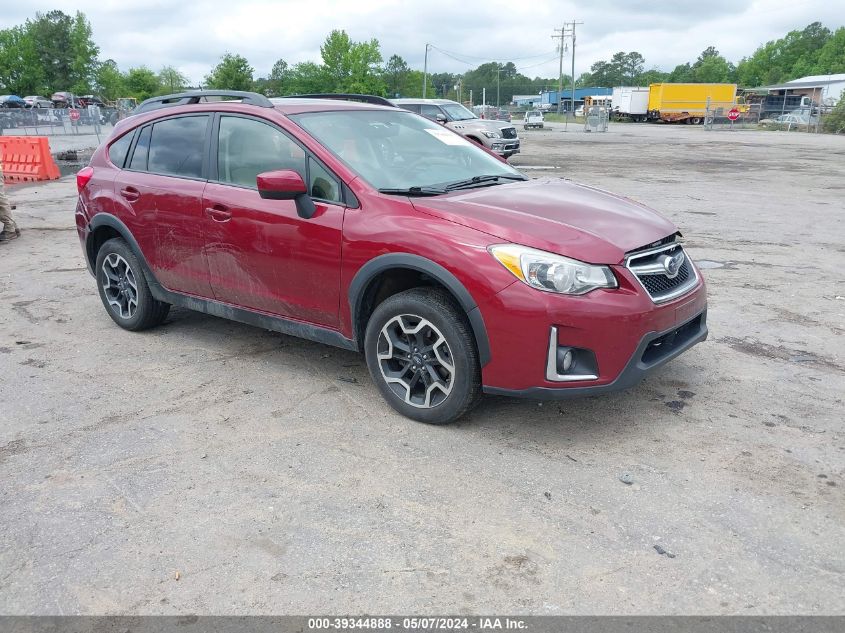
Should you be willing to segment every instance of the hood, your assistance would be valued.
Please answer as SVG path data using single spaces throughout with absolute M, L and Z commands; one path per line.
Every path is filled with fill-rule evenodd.
M 501 129 L 505 127 L 513 127 L 512 122 L 490 119 L 482 119 L 478 118 L 460 121 L 448 122 L 446 125 L 453 130 L 466 132 L 468 130 L 485 130 L 500 133 Z
M 650 244 L 677 232 L 675 225 L 656 212 L 634 201 L 596 189 L 559 179 L 547 178 L 461 191 L 441 196 L 411 199 L 419 211 L 490 234 L 503 242 L 515 243 L 556 253 L 590 263 L 603 264 L 621 264 L 626 252 Z

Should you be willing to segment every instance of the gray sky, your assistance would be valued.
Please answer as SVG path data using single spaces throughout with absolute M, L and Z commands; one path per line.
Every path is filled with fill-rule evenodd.
M 588 70 L 593 61 L 609 58 L 615 51 L 639 51 L 646 58 L 646 66 L 670 70 L 677 64 L 693 60 L 710 44 L 735 63 L 762 43 L 818 20 L 832 29 L 845 24 L 845 0 L 674 0 L 665 3 L 652 0 L 525 0 L 518 2 L 495 0 L 416 0 L 410 3 L 394 0 L 209 0 L 193 2 L 186 0 L 82 0 L 69 4 L 33 0 L 6 3 L 0 14 L 0 28 L 19 24 L 36 12 L 58 7 L 69 13 L 78 8 L 88 16 L 103 59 L 114 58 L 122 69 L 143 64 L 155 70 L 168 63 L 197 83 L 227 50 L 245 55 L 256 70 L 256 76 L 266 75 L 279 57 L 291 63 L 319 60 L 319 46 L 332 29 L 345 29 L 354 40 L 378 38 L 385 59 L 396 52 L 414 67 L 422 68 L 426 41 L 439 48 L 428 55 L 430 72 L 461 72 L 490 60 L 512 61 L 528 76 L 557 77 L 558 63 L 551 31 L 565 21 L 577 20 L 585 23 L 577 28 L 576 75 Z M 564 72 L 569 73 L 570 57 L 565 53 Z M 449 52 L 463 61 L 450 58 L 440 50 Z

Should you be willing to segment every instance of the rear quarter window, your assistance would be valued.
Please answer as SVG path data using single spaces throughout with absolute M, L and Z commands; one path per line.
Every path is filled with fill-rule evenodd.
M 110 145 L 108 151 L 109 159 L 113 164 L 119 168 L 123 168 L 125 163 L 126 157 L 132 141 L 133 136 L 133 132 L 129 132 L 119 138 Z

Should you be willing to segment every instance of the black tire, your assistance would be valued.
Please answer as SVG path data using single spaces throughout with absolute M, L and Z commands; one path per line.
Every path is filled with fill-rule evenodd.
M 114 238 L 105 242 L 98 251 L 95 268 L 98 290 L 105 309 L 114 322 L 122 328 L 132 331 L 140 331 L 154 327 L 162 323 L 169 313 L 170 304 L 156 300 L 151 293 L 142 266 L 133 251 L 122 238 Z M 133 310 L 130 299 L 134 296 L 135 305 Z
M 367 325 L 364 348 L 367 364 L 372 378 L 385 400 L 400 414 L 417 421 L 432 424 L 446 424 L 457 420 L 477 404 L 481 395 L 481 375 L 474 335 L 465 315 L 444 290 L 432 288 L 415 288 L 391 296 L 377 306 Z M 396 324 L 399 317 L 411 327 L 427 322 L 422 332 L 431 325 L 429 332 L 439 334 L 446 341 L 428 361 L 423 361 L 428 372 L 439 372 L 441 377 L 448 372 L 449 365 L 440 363 L 441 357 L 451 361 L 452 372 L 448 379 L 432 380 L 433 373 L 421 372 L 423 385 L 417 380 L 416 385 L 426 391 L 426 403 L 411 404 L 405 400 L 414 399 L 411 389 L 396 383 L 391 386 L 382 369 L 390 371 L 392 367 L 401 367 L 403 363 L 419 362 L 411 359 L 422 355 L 413 351 L 417 335 L 408 335 L 409 359 L 379 360 L 379 351 L 385 352 L 387 339 L 382 330 Z M 444 390 L 431 382 L 440 382 L 450 388 L 444 397 Z M 414 376 L 405 364 L 403 371 Z M 405 397 L 398 395 L 404 391 Z

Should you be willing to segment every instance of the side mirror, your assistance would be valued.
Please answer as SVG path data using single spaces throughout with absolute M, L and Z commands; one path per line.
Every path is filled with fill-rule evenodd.
M 439 113 L 435 115 L 435 121 L 439 123 L 444 124 L 448 121 L 445 115 Z
M 305 219 L 310 219 L 316 213 L 316 208 L 308 192 L 307 186 L 299 173 L 293 170 L 277 170 L 258 174 L 256 178 L 259 195 L 262 199 L 285 200 L 295 200 L 298 215 Z

